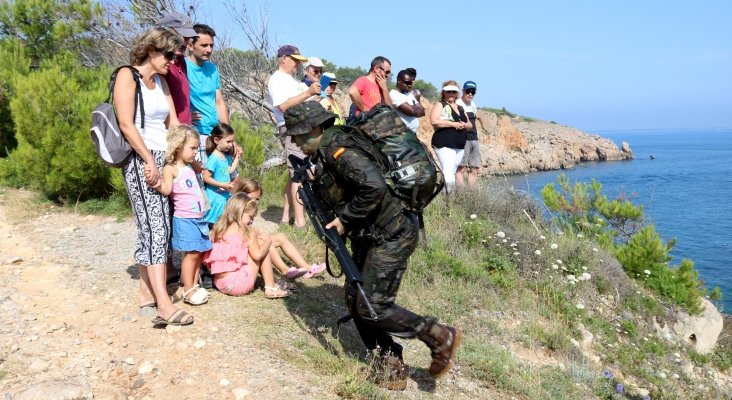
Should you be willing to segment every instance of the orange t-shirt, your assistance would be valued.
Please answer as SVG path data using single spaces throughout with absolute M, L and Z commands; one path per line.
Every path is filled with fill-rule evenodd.
M 374 106 L 382 102 L 382 98 L 381 93 L 377 84 L 368 80 L 366 76 L 361 76 L 352 84 L 358 89 L 361 96 L 364 107 L 364 111 L 368 111 Z

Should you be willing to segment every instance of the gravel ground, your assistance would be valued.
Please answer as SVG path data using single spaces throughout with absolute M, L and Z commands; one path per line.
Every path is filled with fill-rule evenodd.
M 322 382 L 316 371 L 303 371 L 250 339 L 247 331 L 256 327 L 238 323 L 262 311 L 257 309 L 262 303 L 286 313 L 283 303 L 265 302 L 260 293 L 234 299 L 215 293 L 209 305 L 197 308 L 178 303 L 183 308 L 194 314 L 197 322 L 187 327 L 154 328 L 147 318 L 138 317 L 136 303 L 138 275 L 132 259 L 135 229 L 131 218 L 118 223 L 114 218 L 81 215 L 49 209 L 38 216 L 24 219 L 23 199 L 11 198 L 22 194 L 6 192 L 0 196 L 0 264 L 0 273 L 5 283 L 0 289 L 0 382 L 0 391 L 5 399 L 162 399 L 173 398 L 178 399 L 337 398 L 328 382 Z M 271 229 L 266 222 L 260 222 L 262 230 Z M 250 306 L 248 312 L 241 313 L 241 305 Z M 273 332 L 273 341 L 277 341 L 281 332 Z M 235 322 L 224 318 L 235 314 Z

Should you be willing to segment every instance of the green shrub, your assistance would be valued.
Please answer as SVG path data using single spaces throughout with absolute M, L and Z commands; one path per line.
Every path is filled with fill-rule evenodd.
M 13 98 L 10 103 L 16 129 L 17 149 L 10 154 L 8 162 L 1 164 L 3 170 L 0 174 L 5 182 L 17 186 L 27 186 L 36 188 L 52 199 L 69 199 L 73 200 L 102 197 L 113 191 L 110 181 L 110 170 L 104 166 L 96 155 L 88 133 L 91 110 L 102 99 L 106 97 L 106 79 L 102 78 L 109 75 L 106 69 L 92 69 L 81 66 L 72 54 L 62 54 L 42 64 L 41 68 L 24 76 L 17 76 L 14 82 L 14 92 L 25 94 Z
M 542 190 L 542 198 L 549 209 L 556 212 L 554 220 L 562 230 L 572 233 L 581 233 L 584 237 L 593 238 L 604 248 L 614 254 L 627 274 L 662 296 L 694 313 L 701 312 L 701 299 L 707 294 L 690 260 L 685 260 L 677 267 L 669 267 L 671 259 L 669 253 L 675 243 L 673 239 L 664 244 L 652 225 L 644 225 L 642 208 L 621 197 L 611 201 L 601 191 L 602 185 L 593 179 L 590 184 L 576 182 L 572 185 L 564 174 L 557 179 L 557 184 L 548 184 Z M 716 287 L 709 296 L 714 299 L 720 299 L 720 291 Z

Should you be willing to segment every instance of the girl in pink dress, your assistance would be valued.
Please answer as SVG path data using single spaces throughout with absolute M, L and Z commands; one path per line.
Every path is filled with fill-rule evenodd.
M 290 292 L 275 283 L 272 264 L 269 254 L 271 240 L 265 235 L 261 234 L 250 226 L 257 213 L 258 202 L 243 193 L 233 194 L 227 202 L 223 213 L 211 231 L 212 250 L 204 256 L 204 263 L 209 266 L 214 277 L 214 284 L 219 291 L 228 295 L 239 296 L 247 294 L 253 290 L 258 272 L 262 276 L 265 284 L 264 295 L 268 298 L 281 298 L 289 296 Z

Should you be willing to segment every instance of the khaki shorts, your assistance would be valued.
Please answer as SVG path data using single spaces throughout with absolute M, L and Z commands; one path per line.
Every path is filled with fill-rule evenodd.
M 294 176 L 294 168 L 289 158 L 289 155 L 293 155 L 299 158 L 304 159 L 306 156 L 302 151 L 292 140 L 292 136 L 281 136 L 287 131 L 286 126 L 280 126 L 278 129 L 280 141 L 285 151 L 286 161 L 290 178 Z
M 481 161 L 480 146 L 479 141 L 475 140 L 468 140 L 465 145 L 463 157 L 460 163 L 460 167 L 466 167 L 479 168 L 481 165 Z

